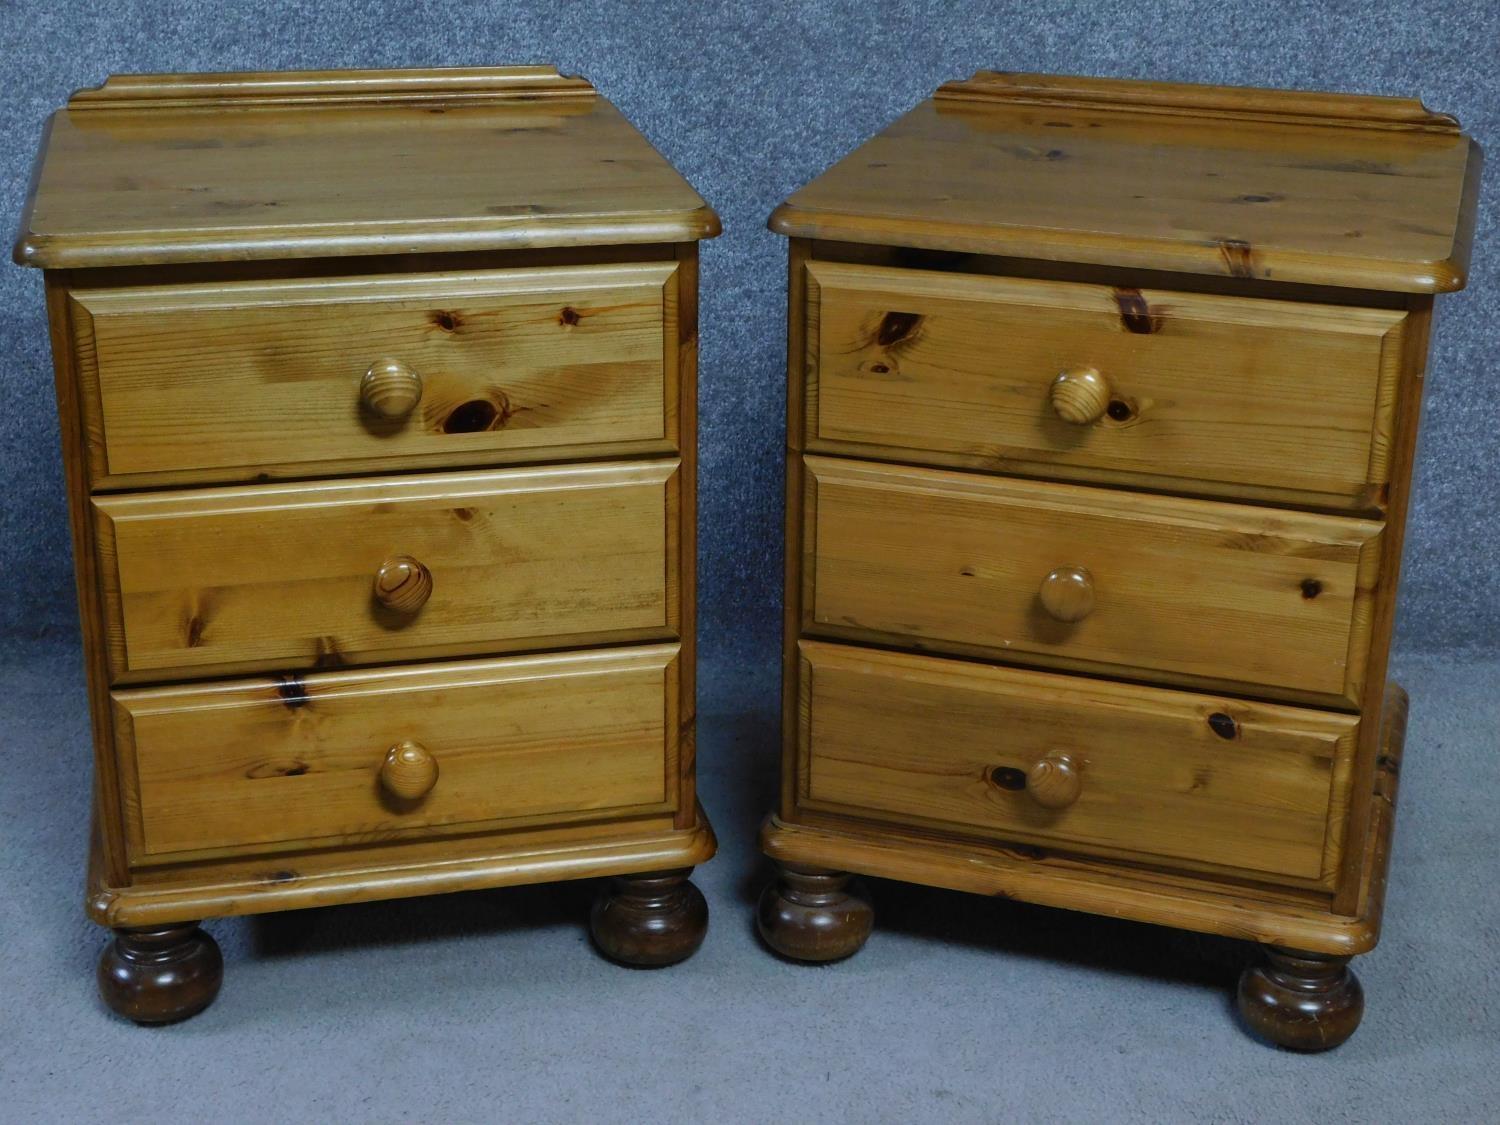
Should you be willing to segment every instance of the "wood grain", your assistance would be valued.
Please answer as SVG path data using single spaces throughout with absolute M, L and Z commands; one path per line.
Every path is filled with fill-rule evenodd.
M 96 744 L 87 909 L 95 921 L 122 929 L 105 969 L 160 943 L 187 948 L 196 919 L 551 880 L 680 872 L 712 857 L 716 845 L 693 786 L 697 239 L 718 233 L 718 219 L 674 170 L 586 81 L 529 68 L 126 76 L 81 94 L 48 122 L 16 243 L 17 261 L 44 267 Z M 153 1014 L 191 1015 L 161 972 L 109 980 L 161 993 Z M 552 656 L 496 655 L 554 647 Z
M 692 242 L 675 246 L 678 285 L 668 293 L 677 295 L 676 307 L 669 310 L 668 323 L 675 325 L 678 340 L 668 354 L 676 357 L 676 371 L 668 370 L 668 386 L 677 392 L 669 398 L 677 420 L 676 431 L 681 452 L 675 510 L 678 562 L 678 637 L 680 652 L 677 699 L 669 706 L 678 723 L 677 828 L 691 829 L 698 814 L 696 777 L 697 651 L 698 395 L 699 244 Z
M 102 925 L 152 925 L 200 916 L 238 916 L 552 881 L 602 877 L 693 866 L 711 859 L 718 844 L 701 807 L 688 830 L 673 827 L 670 817 L 560 827 L 465 837 L 444 837 L 278 857 L 242 858 L 155 869 L 137 869 L 130 885 L 112 886 L 102 880 L 91 861 L 87 906 L 90 918 Z
M 1406 693 L 1389 689 L 1386 683 L 1397 614 L 1401 567 L 1414 475 L 1418 433 L 1435 299 L 1420 295 L 1411 299 L 1410 322 L 1393 427 L 1391 485 L 1378 577 L 1374 593 L 1368 673 L 1361 705 L 1366 717 L 1384 713 L 1388 724 L 1396 713 L 1403 732 L 1406 720 Z M 1375 797 L 1381 783 L 1385 732 L 1367 720 L 1352 782 L 1348 833 L 1351 848 L 1362 852 L 1374 840 Z M 1343 912 L 1360 911 L 1363 889 L 1352 854 L 1346 858 L 1346 871 L 1335 906 Z
M 68 325 L 67 274 L 49 272 L 44 279 L 64 475 L 68 506 L 76 592 L 86 680 L 92 751 L 90 862 L 102 879 L 121 884 L 129 878 L 118 764 L 114 749 L 110 710 L 108 661 L 103 622 L 103 602 L 94 522 L 88 518 L 89 494 L 86 453 L 87 445 Z
M 1306 885 L 1330 886 L 1339 869 L 1343 811 L 1358 726 L 1357 717 L 806 641 L 802 651 L 801 804 L 815 809 L 1078 851 L 1248 871 Z M 1059 755 L 1079 780 L 1077 789 L 1057 784 Z
M 418 103 L 450 104 L 473 99 L 520 99 L 528 101 L 552 97 L 589 100 L 595 96 L 594 86 L 582 78 L 560 75 L 553 66 L 507 66 L 480 68 L 436 68 L 399 70 L 351 70 L 181 74 L 136 74 L 111 76 L 98 87 L 78 90 L 68 100 L 73 111 L 253 107 L 313 104 L 324 107 L 372 102 L 385 106 Z
M 678 462 L 673 460 L 391 478 L 95 497 L 94 506 L 111 674 L 119 683 L 266 669 L 292 670 L 399 659 L 676 637 L 679 627 Z M 392 555 L 412 555 L 431 573 L 432 595 L 416 617 L 389 614 L 371 596 L 376 571 Z
M 1406 731 L 1407 694 L 1391 683 L 1377 737 L 1383 764 L 1379 798 L 1373 805 L 1366 846 L 1357 859 L 1358 911 L 1330 911 L 1327 897 L 1301 903 L 1262 887 L 1226 885 L 1199 877 L 1163 876 L 1152 870 L 1023 849 L 963 841 L 892 825 L 873 832 L 867 822 L 842 817 L 825 824 L 800 823 L 773 815 L 762 824 L 761 849 L 776 862 L 827 867 L 1028 902 L 1339 955 L 1356 955 L 1374 948 L 1379 938 L 1395 810 L 1396 790 Z
M 935 101 L 975 101 L 1054 108 L 1072 106 L 1191 117 L 1199 120 L 1220 118 L 1236 124 L 1254 121 L 1422 131 L 1456 135 L 1460 130 L 1456 118 L 1429 110 L 1416 98 L 1162 82 L 980 70 L 968 79 L 945 82 L 934 94 Z
M 1217 682 L 1230 690 L 1357 708 L 1364 675 L 1381 526 L 1379 522 L 1155 496 L 1122 496 L 1105 490 L 810 457 L 804 502 L 808 538 L 803 563 L 803 630 L 822 636 L 902 644 L 1018 662 L 1091 669 L 1197 687 Z M 1094 608 L 1078 623 L 1057 622 L 1039 605 L 1038 584 L 1057 567 L 1082 567 L 1093 577 Z
M 927 99 L 791 197 L 771 217 L 772 230 L 795 237 L 906 246 L 1024 258 L 1391 291 L 1436 292 L 1463 288 L 1482 156 L 1475 142 L 1455 133 L 1450 120 L 1406 104 L 1332 102 L 1309 114 L 1306 98 L 1207 88 L 1180 112 L 1166 113 L 1161 84 L 1111 80 L 1109 97 L 1023 98 L 1005 97 Z
M 857 872 L 1244 938 L 1319 964 L 1367 952 L 1379 939 L 1406 712 L 1405 693 L 1386 679 L 1434 295 L 1464 286 L 1478 209 L 1481 151 L 1452 118 L 1401 99 L 984 72 L 946 87 L 781 205 L 770 227 L 789 235 L 787 557 L 781 797 L 761 844 L 782 870 Z
M 553 75 L 427 71 L 193 76 L 114 81 L 55 114 L 13 251 L 17 262 L 51 269 L 276 258 L 297 259 L 530 247 L 690 241 L 718 234 L 719 219 L 685 181 L 608 101 Z
M 96 488 L 119 488 L 146 474 L 153 484 L 251 480 L 271 467 L 326 473 L 379 458 L 388 464 L 426 467 L 676 451 L 676 396 L 666 394 L 664 373 L 677 364 L 677 267 L 670 262 L 538 269 L 74 290 L 70 309 L 90 440 L 90 471 Z M 372 365 L 394 363 L 415 373 L 421 388 L 408 416 L 385 419 L 361 407 Z
M 667 778 L 676 774 L 676 730 L 667 713 L 668 683 L 678 675 L 676 645 L 648 649 L 445 664 L 116 692 L 113 699 L 126 778 L 132 856 L 139 862 L 328 845 L 345 846 L 455 829 L 671 812 L 677 793 L 667 791 Z M 385 800 L 381 776 L 391 746 L 416 741 L 437 763 L 436 779 L 425 796 L 415 803 Z
M 818 334 L 807 341 L 807 449 L 940 463 L 932 454 L 955 456 L 972 466 L 1044 473 L 1059 465 L 1107 472 L 1112 482 L 1165 478 L 1176 491 L 1199 492 L 1206 481 L 1284 489 L 1284 495 L 1318 493 L 1330 507 L 1370 507 L 1389 475 L 1391 417 L 1403 351 L 1403 312 L 1274 300 L 1248 300 L 1197 293 L 894 269 L 819 261 L 808 265 L 808 300 L 816 305 Z M 1088 403 L 1077 402 L 1078 372 L 1091 370 L 1100 388 Z M 1074 373 L 1059 410 L 1058 374 Z

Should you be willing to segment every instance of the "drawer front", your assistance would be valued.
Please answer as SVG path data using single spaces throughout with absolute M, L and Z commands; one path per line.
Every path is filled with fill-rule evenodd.
M 305 842 L 321 846 L 377 842 L 459 826 L 470 829 L 671 811 L 675 790 L 666 780 L 676 769 L 677 646 L 271 678 L 183 687 L 115 691 L 112 697 L 133 860 L 148 863 L 192 853 L 270 850 Z M 391 748 L 407 744 L 404 771 L 384 767 Z
M 806 808 L 1052 846 L 1083 853 L 1167 861 L 1172 866 L 1219 868 L 1330 887 L 1338 868 L 1345 801 L 1359 722 L 1358 717 L 955 661 L 806 642 L 801 645 L 800 770 L 798 800 Z
M 94 499 L 109 662 L 115 682 L 264 669 L 307 668 L 424 656 L 456 655 L 616 641 L 675 639 L 679 619 L 678 462 L 674 460 L 555 469 L 525 469 L 281 486 L 242 487 Z M 387 583 L 387 605 L 376 600 L 377 574 Z
M 971 467 L 1071 472 L 1080 479 L 1132 478 L 1191 491 L 1318 494 L 1339 505 L 1373 506 L 1387 477 L 1392 415 L 1405 321 L 1402 312 L 1055 282 L 961 275 L 820 262 L 808 266 L 807 448 L 847 452 L 849 444 L 898 457 Z
M 676 265 L 644 263 L 388 277 L 74 291 L 70 303 L 95 485 L 252 479 L 308 471 L 342 472 L 400 460 L 417 466 L 676 450 L 676 395 L 666 373 L 676 371 Z M 386 369 L 365 381 L 371 367 Z
M 1299 700 L 1357 706 L 1366 660 L 1382 524 L 1372 521 L 931 470 L 900 468 L 808 456 L 805 460 L 804 628 L 810 632 L 1157 679 L 1168 683 L 1239 685 Z

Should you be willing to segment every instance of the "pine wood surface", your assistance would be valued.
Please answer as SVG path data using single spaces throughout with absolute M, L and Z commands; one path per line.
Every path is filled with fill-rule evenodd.
M 792 236 L 789 254 L 787 532 L 782 794 L 761 843 L 779 869 L 758 910 L 763 936 L 785 956 L 814 961 L 857 951 L 870 927 L 846 888 L 851 871 L 1244 938 L 1269 946 L 1269 965 L 1245 973 L 1240 1001 L 1253 1026 L 1281 1045 L 1324 1050 L 1349 1037 L 1363 1004 L 1347 962 L 1379 941 L 1407 699 L 1386 681 L 1435 293 L 1463 287 L 1477 212 L 1481 152 L 1451 118 L 1404 99 L 984 73 L 949 85 L 782 204 L 770 226 Z
M 671 817 L 650 818 L 409 841 L 276 856 L 237 857 L 137 871 L 131 883 L 115 885 L 103 880 L 96 847 L 91 856 L 86 906 L 90 918 L 101 925 L 152 925 L 192 918 L 235 916 L 536 883 L 611 876 L 695 866 L 713 857 L 718 844 L 701 806 L 683 829 L 675 826 Z
M 126 77 L 79 95 L 52 118 L 13 256 L 20 263 L 53 268 L 694 240 L 719 233 L 716 215 L 616 108 L 581 80 L 563 78 L 546 67 L 413 72 L 336 72 Z
M 669 460 L 166 492 L 95 498 L 107 650 L 116 683 L 267 669 L 306 669 L 414 657 L 674 638 L 681 627 L 677 460 Z M 393 555 L 414 557 L 432 573 L 432 597 L 414 613 L 391 612 L 373 598 L 376 573 Z
M 1429 293 L 1464 287 L 1482 159 L 1478 145 L 1458 132 L 1457 123 L 1408 100 L 1176 85 L 1122 80 L 1069 80 L 1073 92 L 1044 76 L 981 74 L 938 92 L 789 198 L 772 216 L 771 228 L 785 235 L 1277 281 Z
M 876 829 L 867 821 L 846 817 L 768 817 L 761 830 L 761 849 L 777 863 L 841 870 L 1205 932 L 1241 939 L 1347 956 L 1367 952 L 1377 944 L 1384 905 L 1408 705 L 1406 692 L 1390 683 L 1376 731 L 1379 764 L 1363 844 L 1354 859 L 1357 890 L 1355 909 L 1331 911 L 1327 896 L 1300 899 L 1267 886 L 1218 882 L 1161 872 L 1154 868 L 1072 857 L 1054 850 L 955 840 L 950 835 L 888 825 Z
M 1381 522 L 1160 496 L 1123 496 L 1102 489 L 808 456 L 806 462 L 802 629 L 814 635 L 921 647 L 1008 661 L 1077 667 L 1166 683 L 1218 684 L 1232 691 L 1357 708 L 1364 677 Z M 1085 568 L 1094 588 L 1092 609 L 1074 622 L 1049 614 L 1038 589 L 1060 566 Z
M 676 451 L 678 382 L 663 375 L 677 363 L 677 266 L 671 262 L 434 274 L 381 275 L 299 281 L 243 282 L 73 290 L 69 307 L 90 435 L 89 466 L 95 488 L 128 487 L 144 476 L 149 484 L 246 481 L 271 471 L 340 472 L 365 464 L 424 467 Z M 380 413 L 368 399 L 387 401 L 397 386 L 409 396 Z
M 1021 465 L 1043 475 L 1057 466 L 1082 468 L 1126 484 L 1134 477 L 1181 491 L 1200 491 L 1204 482 L 1285 490 L 1283 495 L 1320 494 L 1330 506 L 1373 507 L 1388 478 L 1392 414 L 1402 359 L 1404 312 L 1265 299 L 1253 301 L 1208 294 L 911 270 L 817 261 L 809 265 L 805 449 L 1009 470 Z
M 1116 683 L 804 641 L 801 647 L 800 807 L 1101 855 L 1151 860 L 1176 859 L 1195 869 L 1219 867 L 1328 888 L 1339 870 L 1343 816 L 1358 720 L 1353 716 L 1144 688 Z M 1059 782 L 1058 764 L 1072 776 Z
M 100 983 L 116 1011 L 180 1019 L 203 1005 L 174 1003 L 171 975 L 135 971 L 140 950 L 191 947 L 195 919 L 561 879 L 628 875 L 632 889 L 667 871 L 676 901 L 694 901 L 686 873 L 717 847 L 694 790 L 697 240 L 718 232 L 714 213 L 588 82 L 531 68 L 123 77 L 81 93 L 49 123 L 16 246 L 18 262 L 45 267 L 97 766 L 87 909 L 96 922 L 121 928 Z
M 676 645 L 644 649 L 393 667 L 376 671 L 273 676 L 237 682 L 119 691 L 113 694 L 132 852 L 141 862 L 386 841 L 440 830 L 672 812 L 675 802 L 678 673 Z M 392 793 L 382 776 L 390 748 L 412 743 L 433 763 L 425 788 L 408 800 Z

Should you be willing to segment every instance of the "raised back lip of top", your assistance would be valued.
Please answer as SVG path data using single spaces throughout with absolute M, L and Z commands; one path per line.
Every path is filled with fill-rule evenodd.
M 1456 117 L 1428 110 L 1418 98 L 1159 82 L 1131 79 L 1061 76 L 982 70 L 967 78 L 944 83 L 933 95 L 939 107 L 961 103 L 1023 105 L 1206 118 L 1228 118 L 1286 124 L 1412 131 L 1457 135 L 1462 130 Z
M 554 66 L 534 65 L 478 68 L 442 68 L 399 70 L 356 70 L 112 75 L 101 85 L 74 92 L 66 105 L 70 112 L 112 110 L 350 105 L 401 105 L 502 100 L 591 99 L 597 95 L 594 86 L 584 78 L 560 74 Z

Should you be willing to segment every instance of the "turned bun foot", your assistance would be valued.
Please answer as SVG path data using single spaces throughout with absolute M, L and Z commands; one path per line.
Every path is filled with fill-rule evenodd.
M 100 996 L 113 1011 L 139 1024 L 166 1024 L 186 1019 L 204 1010 L 218 994 L 222 979 L 222 956 L 214 939 L 192 922 L 166 926 L 119 928 L 101 955 L 97 975 Z
M 1338 1046 L 1350 1037 L 1360 1023 L 1364 1008 L 1363 990 L 1355 974 L 1348 967 L 1349 958 L 1267 946 L 1267 964 L 1247 968 L 1241 976 L 1238 991 L 1238 1008 L 1249 1027 L 1257 1034 L 1281 1046 L 1302 1051 L 1320 1051 Z
M 689 879 L 691 867 L 670 871 L 615 877 L 597 899 L 591 913 L 591 934 L 598 949 L 613 961 L 635 967 L 657 967 L 678 963 L 696 952 L 706 935 L 709 913 L 703 895 Z
M 862 948 L 871 933 L 875 913 L 868 900 L 850 890 L 852 874 L 778 863 L 778 875 L 761 896 L 757 916 L 758 931 L 769 947 L 782 956 L 805 962 L 830 962 L 851 956 Z

